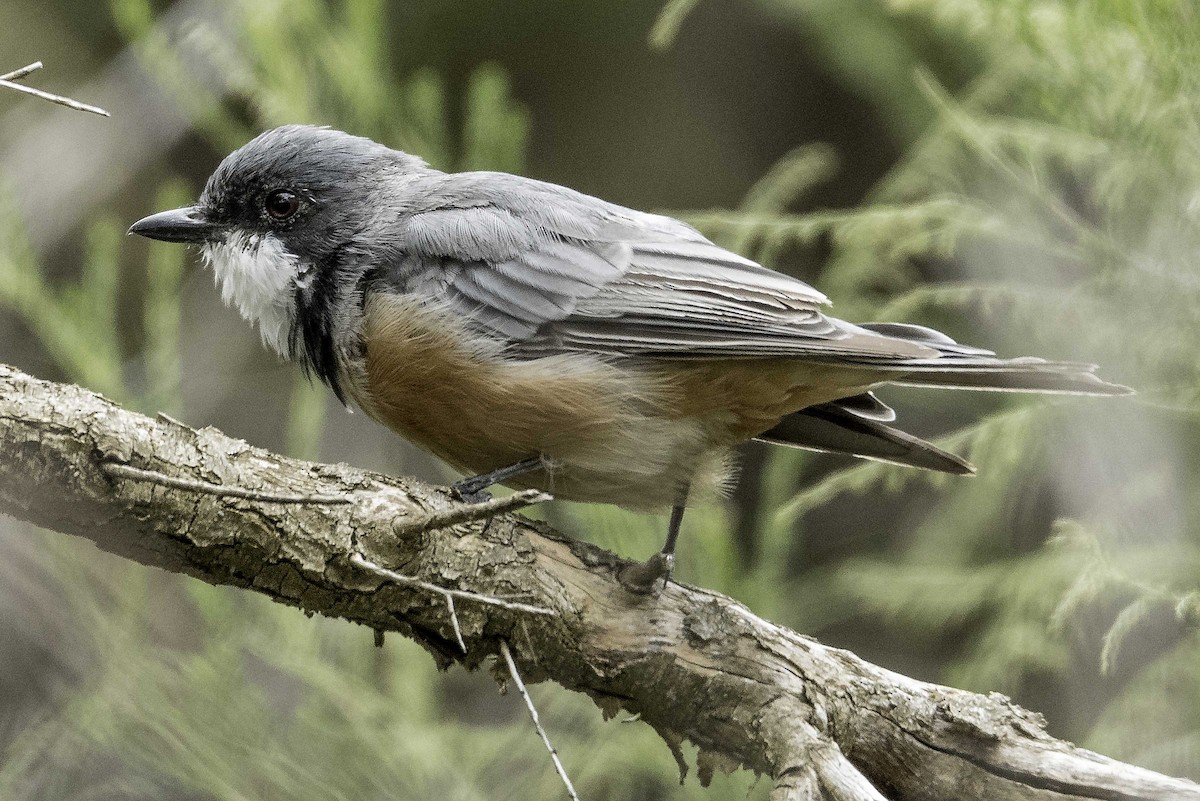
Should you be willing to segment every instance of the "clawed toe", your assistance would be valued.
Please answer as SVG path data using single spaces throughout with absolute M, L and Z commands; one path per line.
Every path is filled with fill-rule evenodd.
M 454 483 L 451 487 L 452 494 L 456 499 L 469 504 L 473 504 L 482 503 L 493 499 L 493 495 L 485 489 L 486 485 L 482 486 L 468 479 Z
M 618 572 L 617 578 L 624 587 L 632 593 L 643 595 L 656 595 L 664 589 L 673 572 L 675 560 L 674 555 L 660 552 L 654 555 L 644 562 L 624 565 Z
M 515 477 L 524 475 L 544 467 L 542 456 L 536 456 L 481 474 L 462 479 L 450 486 L 456 498 L 467 503 L 481 503 L 491 500 L 493 496 L 485 490 L 496 484 L 502 484 Z

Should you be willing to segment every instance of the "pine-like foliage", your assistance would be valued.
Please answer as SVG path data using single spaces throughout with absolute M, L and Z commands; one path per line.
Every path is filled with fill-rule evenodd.
M 700 228 L 774 265 L 796 245 L 828 244 L 833 255 L 817 280 L 843 317 L 930 323 L 1000 351 L 1100 362 L 1105 375 L 1138 388 L 1135 401 L 978 399 L 973 406 L 983 417 L 942 440 L 977 463 L 981 477 L 967 482 L 870 463 L 848 468 L 798 490 L 794 478 L 814 460 L 789 454 L 774 458 L 770 479 L 786 499 L 764 532 L 768 567 L 752 569 L 752 583 L 779 572 L 771 555 L 796 550 L 792 538 L 820 513 L 873 502 L 893 511 L 891 531 L 866 535 L 875 551 L 789 581 L 810 607 L 792 619 L 837 635 L 839 622 L 869 615 L 887 629 L 887 641 L 919 661 L 922 648 L 937 649 L 924 668 L 972 689 L 1042 694 L 1060 705 L 1059 730 L 1126 758 L 1179 774 L 1200 774 L 1200 720 L 1196 596 L 1200 575 L 1196 469 L 1200 336 L 1200 10 L 1188 0 L 1061 2 L 1054 0 L 894 0 L 870 5 L 909 29 L 921 26 L 975 61 L 973 79 L 953 93 L 922 67 L 913 76 L 932 121 L 859 209 L 794 212 L 797 198 L 824 177 L 832 158 L 811 150 L 787 157 L 737 211 L 691 214 Z M 769 6 L 821 33 L 830 3 L 778 0 Z M 925 410 L 954 408 L 952 397 L 924 391 L 915 396 Z M 844 23 L 852 28 L 867 3 L 848 3 Z M 825 167 L 796 168 L 818 157 Z
M 895 667 L 964 686 L 1019 694 L 1051 713 L 1053 727 L 1107 753 L 1176 773 L 1200 776 L 1199 493 L 1190 472 L 1200 465 L 1197 326 L 1200 193 L 1200 21 L 1189 0 L 761 0 L 782 24 L 804 26 L 832 68 L 894 123 L 907 154 L 859 208 L 807 209 L 814 188 L 839 176 L 839 154 L 820 144 L 801 145 L 759 181 L 738 210 L 692 213 L 691 220 L 725 244 L 783 269 L 797 249 L 827 245 L 833 255 L 817 279 L 843 317 L 931 323 L 996 350 L 1100 361 L 1107 376 L 1139 388 L 1137 401 L 954 398 L 930 390 L 899 397 L 905 420 L 977 463 L 979 479 L 951 479 L 868 463 L 826 475 L 829 459 L 780 452 L 770 459 L 759 516 L 757 558 L 740 564 L 724 510 L 688 514 L 680 577 L 733 594 L 762 614 L 856 648 Z M 93 797 L 218 799 L 549 798 L 562 790 L 516 698 L 497 698 L 490 676 L 440 674 L 415 646 L 393 640 L 374 650 L 370 634 L 338 622 L 307 618 L 253 596 L 144 570 L 51 535 L 28 532 L 6 555 L 5 576 L 23 580 L 5 615 L 26 642 L 45 642 L 49 697 L 33 721 L 3 717 L 0 797 L 17 799 Z M 222 4 L 225 18 L 190 21 L 179 39 L 160 38 L 147 0 L 113 0 L 114 16 L 149 68 L 220 152 L 234 148 L 265 127 L 298 120 L 333 124 L 418 153 L 442 168 L 521 170 L 528 123 L 499 68 L 481 66 L 458 98 L 432 70 L 397 72 L 390 54 L 401 47 L 383 1 L 243 0 Z M 154 246 L 138 350 L 130 353 L 115 324 L 120 223 L 95 222 L 79 287 L 57 288 L 43 277 L 10 214 L 0 214 L 0 302 L 25 320 L 66 376 L 147 410 L 188 411 L 179 391 L 179 249 Z M 764 798 L 769 788 L 743 773 L 675 788 L 673 759 L 644 723 L 603 722 L 589 701 L 546 686 L 532 688 L 545 723 L 584 798 Z M 656 549 L 667 522 L 604 507 L 565 505 L 549 509 L 556 523 L 631 556 Z M 317 458 L 322 396 L 298 381 L 289 426 L 292 453 Z M 943 88 L 940 68 L 911 72 L 922 60 L 909 35 L 918 28 L 972 79 Z M 700 2 L 677 0 L 666 9 L 654 41 L 665 47 Z M 163 208 L 192 194 L 172 187 Z

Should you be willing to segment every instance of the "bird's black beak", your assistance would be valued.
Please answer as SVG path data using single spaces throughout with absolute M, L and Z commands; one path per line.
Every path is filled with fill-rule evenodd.
M 192 206 L 162 212 L 143 218 L 132 225 L 128 230 L 128 234 L 136 234 L 155 240 L 180 243 L 201 244 L 210 239 L 220 230 L 220 226 L 207 219 L 200 207 Z

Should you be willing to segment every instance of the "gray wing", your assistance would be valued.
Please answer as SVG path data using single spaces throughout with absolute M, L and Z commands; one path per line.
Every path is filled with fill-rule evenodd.
M 472 324 L 503 340 L 508 353 L 522 358 L 572 351 L 673 358 L 739 358 L 777 356 L 888 359 L 935 356 L 938 351 L 926 345 L 873 332 L 822 314 L 827 299 L 814 288 L 713 244 L 694 229 L 674 219 L 630 210 L 551 184 L 499 173 L 439 174 L 420 190 L 426 206 L 404 217 L 405 288 L 431 300 L 446 302 L 470 318 Z

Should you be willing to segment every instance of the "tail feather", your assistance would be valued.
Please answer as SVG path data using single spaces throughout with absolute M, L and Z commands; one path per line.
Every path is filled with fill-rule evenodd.
M 872 323 L 859 327 L 881 337 L 921 345 L 930 356 L 918 358 L 864 356 L 852 360 L 869 367 L 881 383 L 973 390 L 1098 395 L 1127 395 L 1133 392 L 1130 388 L 1104 381 L 1095 375 L 1096 366 L 1082 363 L 1050 361 L 1032 357 L 1004 359 L 987 350 L 959 344 L 941 332 L 920 326 L 892 323 Z M 847 454 L 852 456 L 954 474 L 974 474 L 974 468 L 965 460 L 901 430 L 884 424 L 895 420 L 895 412 L 869 392 L 809 407 L 787 415 L 773 428 L 756 437 L 762 441 L 810 450 Z
M 846 454 L 857 457 L 953 474 L 974 474 L 974 468 L 963 459 L 921 439 L 879 422 L 877 412 L 872 416 L 864 416 L 861 407 L 868 406 L 872 409 L 888 408 L 868 394 L 810 407 L 784 417 L 774 428 L 756 437 L 761 441 L 816 451 Z
M 1111 396 L 1129 395 L 1134 391 L 1125 386 L 1104 381 L 1093 373 L 1094 366 L 1080 364 L 1042 361 L 987 359 L 974 360 L 947 358 L 929 363 L 897 366 L 898 376 L 888 381 L 893 384 L 970 390 Z
M 1132 394 L 1133 390 L 1128 387 L 1107 382 L 1095 375 L 1096 365 L 1082 363 L 1053 361 L 1032 357 L 1008 359 L 997 358 L 993 352 L 960 344 L 938 331 L 920 326 L 891 323 L 874 323 L 860 326 L 878 334 L 919 344 L 936 349 L 941 353 L 941 357 L 901 360 L 885 364 L 872 364 L 882 373 L 896 376 L 884 379 L 893 384 L 988 391 L 1048 393 L 1115 396 Z

